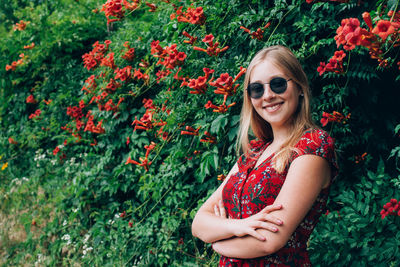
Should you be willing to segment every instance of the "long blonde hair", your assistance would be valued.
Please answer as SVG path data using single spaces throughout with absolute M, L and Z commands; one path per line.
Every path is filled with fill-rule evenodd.
M 312 120 L 310 108 L 310 100 L 311 96 L 307 77 L 295 55 L 287 48 L 283 46 L 272 46 L 260 50 L 253 58 L 248 66 L 244 81 L 243 99 L 243 104 L 241 114 L 239 130 L 239 134 L 237 140 L 237 151 L 239 155 L 242 152 L 247 153 L 250 147 L 249 142 L 249 130 L 251 129 L 255 136 L 259 139 L 267 142 L 272 141 L 273 137 L 272 129 L 269 123 L 264 120 L 255 110 L 247 93 L 247 89 L 252 71 L 257 65 L 266 60 L 269 60 L 290 76 L 304 96 L 300 96 L 299 101 L 299 106 L 292 119 L 290 135 L 273 158 L 275 169 L 279 172 L 283 172 L 287 165 L 293 152 L 298 152 L 294 147 L 304 133 L 305 130 L 318 128 Z

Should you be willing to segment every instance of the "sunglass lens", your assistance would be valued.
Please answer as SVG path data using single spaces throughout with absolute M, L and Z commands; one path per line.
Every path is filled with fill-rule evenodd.
M 252 83 L 250 84 L 249 84 L 247 89 L 249 94 L 251 98 L 256 99 L 257 99 L 263 96 L 264 92 L 264 86 L 260 83 Z
M 270 82 L 270 87 L 272 91 L 278 94 L 280 94 L 286 91 L 287 87 L 287 81 L 283 78 L 277 77 L 279 78 L 273 78 Z

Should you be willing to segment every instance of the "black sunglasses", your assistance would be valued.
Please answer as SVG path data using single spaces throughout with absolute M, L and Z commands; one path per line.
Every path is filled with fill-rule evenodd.
M 287 80 L 284 78 L 280 77 L 276 77 L 272 79 L 271 79 L 269 83 L 262 83 L 258 82 L 250 83 L 247 88 L 247 91 L 250 97 L 254 99 L 258 99 L 262 97 L 264 94 L 264 85 L 269 84 L 272 91 L 277 94 L 281 94 L 285 92 L 287 88 L 287 82 L 293 79 L 289 79 Z

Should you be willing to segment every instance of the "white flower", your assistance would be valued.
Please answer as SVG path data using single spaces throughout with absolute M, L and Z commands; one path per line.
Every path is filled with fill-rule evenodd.
M 67 221 L 65 220 L 64 219 L 63 226 L 66 226 L 67 225 Z
M 90 237 L 90 235 L 89 234 L 85 234 L 83 241 L 84 244 L 86 244 Z

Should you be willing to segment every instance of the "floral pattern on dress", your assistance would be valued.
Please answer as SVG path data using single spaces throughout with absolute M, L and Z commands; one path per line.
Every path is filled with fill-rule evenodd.
M 296 158 L 302 155 L 309 154 L 316 155 L 324 158 L 330 163 L 331 169 L 331 182 L 336 178 L 338 170 L 334 147 L 334 141 L 325 131 L 318 129 L 313 129 L 305 131 L 295 147 L 297 151 L 292 154 L 288 165 L 282 173 L 277 173 L 272 164 L 272 160 L 273 154 L 254 169 L 258 159 L 271 142 L 252 141 L 250 152 L 240 157 L 238 163 L 239 171 L 231 176 L 225 186 L 222 193 L 222 197 L 225 208 L 229 218 L 238 219 L 243 219 L 257 213 L 267 206 L 273 204 L 280 191 L 285 180 L 291 162 Z M 221 256 L 219 266 L 229 267 L 232 266 L 239 267 L 250 266 L 275 266 L 279 267 L 284 266 L 311 266 L 307 251 L 307 242 L 319 218 L 325 209 L 330 186 L 322 190 L 310 210 L 289 239 L 285 246 L 275 253 L 268 256 L 251 259 L 240 259 Z

